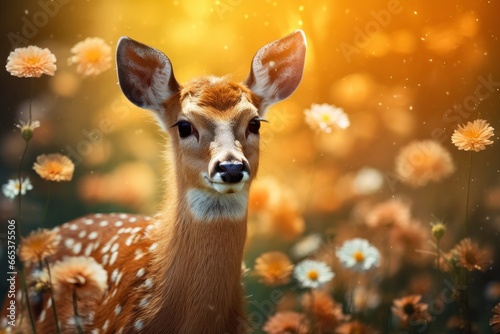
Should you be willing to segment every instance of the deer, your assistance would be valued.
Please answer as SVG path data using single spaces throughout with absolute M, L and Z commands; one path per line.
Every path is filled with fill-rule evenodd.
M 257 173 L 259 162 L 259 129 L 270 106 L 288 97 L 296 90 L 303 76 L 306 48 L 304 31 L 298 30 L 260 48 L 251 61 L 250 73 L 242 83 L 235 82 L 227 77 L 204 76 L 180 85 L 175 78 L 170 59 L 161 51 L 126 37 L 119 38 L 116 51 L 116 62 L 119 86 L 126 98 L 134 105 L 152 112 L 168 139 L 165 150 L 168 166 L 165 177 L 165 198 L 159 212 L 153 216 L 122 213 L 90 214 L 54 228 L 59 240 L 57 253 L 50 258 L 51 263 L 68 256 L 90 256 L 107 271 L 108 289 L 101 295 L 78 301 L 79 316 L 84 333 L 245 333 L 250 329 L 245 314 L 245 296 L 242 284 L 242 264 L 247 225 L 247 211 L 250 186 Z M 46 292 L 35 297 L 29 293 L 38 333 L 56 333 L 50 298 Z M 71 298 L 60 298 L 54 300 L 62 333 L 76 333 Z M 26 333 L 30 331 L 29 321 L 25 318 Z

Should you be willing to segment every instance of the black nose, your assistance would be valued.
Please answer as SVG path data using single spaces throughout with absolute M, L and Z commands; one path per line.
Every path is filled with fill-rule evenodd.
M 241 181 L 243 177 L 244 165 L 242 162 L 234 161 L 223 161 L 218 164 L 217 168 L 217 172 L 220 173 L 222 180 L 227 183 L 237 183 Z

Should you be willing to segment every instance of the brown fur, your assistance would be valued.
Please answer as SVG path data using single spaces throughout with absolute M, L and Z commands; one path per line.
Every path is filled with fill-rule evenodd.
M 178 147 L 179 143 L 174 129 L 170 129 L 172 140 L 168 155 L 171 165 L 166 177 L 168 185 L 165 207 L 160 215 L 146 222 L 143 216 L 135 216 L 137 221 L 117 227 L 113 224 L 121 220 L 118 215 L 88 216 L 61 226 L 57 231 L 61 236 L 60 252 L 50 261 L 54 262 L 66 255 L 75 255 L 62 244 L 69 238 L 82 242 L 81 253 L 85 251 L 90 241 L 87 237 L 80 239 L 77 235 L 84 229 L 88 234 L 95 230 L 99 230 L 99 238 L 91 242 L 99 242 L 99 246 L 90 254 L 99 263 L 105 262 L 103 257 L 108 255 L 107 264 L 102 266 L 107 270 L 109 289 L 101 296 L 79 302 L 79 313 L 82 318 L 85 332 L 91 333 L 96 329 L 100 333 L 243 333 L 247 330 L 241 281 L 241 266 L 246 233 L 246 216 L 239 221 L 218 220 L 209 223 L 194 220 L 184 199 L 186 191 L 193 187 L 199 187 L 194 173 L 179 174 L 178 170 L 184 170 L 185 161 Z M 238 114 L 236 110 L 243 93 L 251 98 L 251 93 L 244 86 L 226 81 L 213 85 L 202 79 L 186 86 L 181 93 L 174 96 L 166 103 L 168 119 L 180 111 L 181 96 L 186 96 L 196 90 L 200 91 L 199 100 L 204 105 L 205 117 L 225 119 L 229 115 L 234 118 Z M 48 304 L 49 294 L 45 293 L 36 316 L 39 333 L 55 333 L 52 310 Z M 59 318 L 65 333 L 74 331 L 72 302 L 71 295 L 57 298 L 56 306 Z M 252 157 L 251 168 L 256 172 L 258 161 L 258 147 L 248 147 L 244 145 L 242 153 Z M 125 246 L 126 239 L 131 237 L 130 233 L 118 233 L 119 229 L 141 227 L 133 244 Z M 110 248 L 118 243 L 118 255 L 114 263 L 110 265 L 111 250 L 102 253 L 104 247 Z M 122 275 L 118 283 L 111 278 L 115 268 Z M 145 253 L 139 260 L 135 259 L 137 249 Z M 152 288 L 146 288 L 145 281 L 151 278 Z M 93 225 L 85 225 L 85 219 L 94 219 Z M 227 108 L 225 113 L 214 112 L 219 108 Z M 144 274 L 139 278 L 136 274 L 144 267 Z M 140 306 L 145 298 L 150 298 L 146 306 Z M 198 157 L 207 163 L 211 156 Z M 217 96 L 222 96 L 225 102 L 217 102 Z M 156 242 L 158 246 L 150 252 L 149 248 Z M 108 221 L 108 225 L 97 227 L 103 221 Z M 138 320 L 142 322 L 141 330 L 137 329 Z M 24 325 L 28 325 L 28 318 L 25 314 Z M 74 230 L 68 228 L 75 224 L 78 228 Z M 145 228 L 155 226 L 148 233 Z M 41 312 L 46 312 L 41 322 Z M 118 235 L 111 244 L 109 240 Z M 122 310 L 117 314 L 117 307 Z

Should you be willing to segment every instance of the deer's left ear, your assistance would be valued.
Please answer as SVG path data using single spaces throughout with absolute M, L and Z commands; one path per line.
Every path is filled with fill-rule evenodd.
M 263 115 L 269 106 L 290 96 L 298 86 L 302 77 L 305 59 L 306 47 L 306 41 L 305 36 L 302 30 L 297 30 L 289 35 L 266 45 L 259 50 L 253 58 L 250 73 L 244 83 L 249 88 L 258 96 L 262 98 L 259 114 Z

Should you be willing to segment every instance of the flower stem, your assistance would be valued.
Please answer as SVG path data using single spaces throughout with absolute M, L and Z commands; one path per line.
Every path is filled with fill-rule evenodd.
M 436 274 L 436 284 L 435 289 L 436 299 L 439 297 L 438 294 L 440 283 L 440 275 L 441 277 L 440 268 L 440 259 L 441 255 L 440 246 L 440 239 L 437 239 L 436 242 L 437 255 Z
M 21 282 L 22 290 L 24 297 L 26 301 L 26 307 L 28 308 L 28 312 L 33 332 L 35 334 L 37 333 L 33 314 L 27 288 L 25 271 L 24 270 L 24 266 L 22 266 L 20 270 L 21 276 Z
M 468 178 L 466 201 L 465 220 L 464 229 L 465 237 L 468 237 L 468 217 L 469 213 L 468 211 L 469 207 L 470 189 L 471 179 L 472 159 L 472 151 L 470 151 L 469 159 Z
M 29 139 L 25 141 L 25 145 L 20 161 L 18 171 L 19 190 L 18 197 L 18 220 L 16 226 L 16 235 L 19 237 L 16 240 L 18 244 L 20 239 L 22 235 L 21 227 L 22 223 L 22 199 L 23 181 L 21 176 L 22 168 L 25 159 L 29 144 Z M 26 281 L 26 277 L 23 264 L 21 262 L 21 267 L 20 271 L 21 275 L 21 285 L 23 294 L 25 298 L 31 325 L 34 334 L 38 333 L 37 332 L 29 296 Z M 31 123 L 31 110 L 33 85 L 33 81 L 31 81 L 31 87 L 29 107 L 29 120 Z
M 80 317 L 79 319 L 77 308 L 77 299 L 76 288 L 74 288 L 73 291 L 73 305 L 75 321 L 76 326 L 79 334 L 84 334 L 84 332 L 81 326 Z
M 315 322 L 314 307 L 314 296 L 313 289 L 311 289 L 309 290 L 310 298 L 310 311 L 311 329 L 311 333 L 316 333 L 315 326 L 316 326 Z
M 56 329 L 56 333 L 60 334 L 61 333 L 59 325 L 59 322 L 57 314 L 54 296 L 54 292 L 52 282 L 51 273 L 48 261 L 46 258 L 45 260 L 44 260 L 47 271 L 49 278 L 50 292 L 50 296 L 55 323 Z
M 45 222 L 48 214 L 48 210 L 51 196 L 52 182 L 49 182 L 48 188 L 48 192 L 46 201 L 45 205 L 44 212 L 41 224 L 42 229 L 45 225 Z
M 356 311 L 354 297 L 355 289 L 357 284 L 358 276 L 356 272 L 355 274 L 352 287 L 350 293 L 350 311 L 354 319 L 356 319 Z
M 30 92 L 29 109 L 29 123 L 31 123 L 32 117 L 32 100 L 33 94 L 34 80 L 33 77 L 31 81 L 30 79 Z

